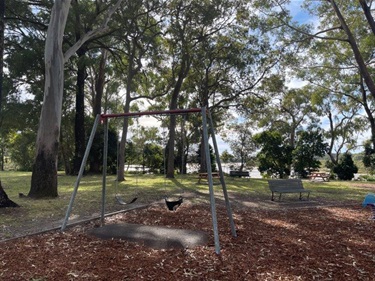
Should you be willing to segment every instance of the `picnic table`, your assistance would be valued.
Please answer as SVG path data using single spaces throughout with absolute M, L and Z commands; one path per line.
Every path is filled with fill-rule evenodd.
M 328 183 L 329 179 L 329 174 L 322 172 L 312 172 L 309 176 L 310 180 L 312 181 L 322 179 L 320 180 L 327 181 Z
M 198 183 L 201 183 L 201 180 L 205 180 L 208 181 L 208 173 L 199 173 L 198 176 Z M 211 174 L 213 179 L 214 178 L 218 178 L 219 180 L 220 176 L 218 172 L 212 172 Z

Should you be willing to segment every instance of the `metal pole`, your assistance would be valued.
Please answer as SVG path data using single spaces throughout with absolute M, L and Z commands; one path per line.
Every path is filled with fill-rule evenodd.
M 96 117 L 90 136 L 85 152 L 80 168 L 76 181 L 74 185 L 74 190 L 71 196 L 70 202 L 62 225 L 61 230 L 64 231 L 66 227 L 73 205 L 78 189 L 78 187 L 84 171 L 88 156 L 92 145 L 96 130 L 100 120 L 100 116 L 99 113 Z
M 107 167 L 108 147 L 108 120 L 109 119 L 105 118 L 104 123 L 104 135 L 103 154 L 103 169 L 102 188 L 102 197 L 101 216 L 101 226 L 105 225 L 104 224 L 105 212 L 105 208 L 106 188 L 106 181 Z
M 206 108 L 202 106 L 201 112 L 202 112 L 203 134 L 205 150 L 206 159 L 207 171 L 208 181 L 209 185 L 210 201 L 211 210 L 213 227 L 214 234 L 215 250 L 216 254 L 220 254 L 220 246 L 217 219 L 215 201 L 214 191 L 213 187 L 213 183 L 212 172 L 210 155 L 208 138 L 207 121 Z
M 185 131 L 186 115 L 183 115 L 181 121 L 181 147 L 181 170 L 180 174 L 182 175 L 184 174 L 185 162 Z
M 210 125 L 212 139 L 214 147 L 215 153 L 216 158 L 220 176 L 220 179 L 222 187 L 225 200 L 228 218 L 229 218 L 232 235 L 235 237 L 237 237 L 235 226 L 232 213 L 231 206 L 230 204 L 223 172 L 219 153 L 216 138 L 215 136 L 212 118 L 210 113 L 208 110 L 208 117 Z

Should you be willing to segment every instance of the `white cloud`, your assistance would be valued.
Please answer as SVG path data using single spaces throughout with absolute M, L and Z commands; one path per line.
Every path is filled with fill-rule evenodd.
M 300 88 L 308 84 L 308 82 L 297 78 L 291 78 L 287 84 L 287 87 L 290 88 Z
M 161 122 L 154 117 L 152 116 L 143 116 L 139 118 L 139 123 L 141 126 L 148 127 L 161 127 Z

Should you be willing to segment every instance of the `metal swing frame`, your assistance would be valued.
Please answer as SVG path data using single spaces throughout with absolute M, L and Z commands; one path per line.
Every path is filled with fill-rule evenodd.
M 60 230 L 64 231 L 67 225 L 69 218 L 84 170 L 97 128 L 100 122 L 104 125 L 103 165 L 102 191 L 101 214 L 101 224 L 104 226 L 106 195 L 106 183 L 108 148 L 108 118 L 122 118 L 146 116 L 157 115 L 179 115 L 193 113 L 201 113 L 202 119 L 203 139 L 205 147 L 206 165 L 207 165 L 208 181 L 210 200 L 210 205 L 214 235 L 215 249 L 216 254 L 220 254 L 220 246 L 215 199 L 210 155 L 209 148 L 209 134 L 208 128 L 209 126 L 220 176 L 220 181 L 225 201 L 227 213 L 229 219 L 232 236 L 237 237 L 235 226 L 224 177 L 217 144 L 210 112 L 209 112 L 205 106 L 201 108 L 185 109 L 181 109 L 162 111 L 150 111 L 129 113 L 111 114 L 105 114 L 97 115 L 90 136 L 77 178 L 74 187 L 62 226 Z

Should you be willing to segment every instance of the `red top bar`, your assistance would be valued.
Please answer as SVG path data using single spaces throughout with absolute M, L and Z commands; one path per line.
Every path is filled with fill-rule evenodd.
M 161 111 L 154 111 L 134 112 L 125 113 L 113 114 L 101 114 L 101 118 L 103 119 L 108 118 L 130 117 L 142 116 L 149 115 L 172 115 L 177 114 L 194 113 L 201 112 L 203 108 L 193 108 L 191 109 L 180 109 Z

